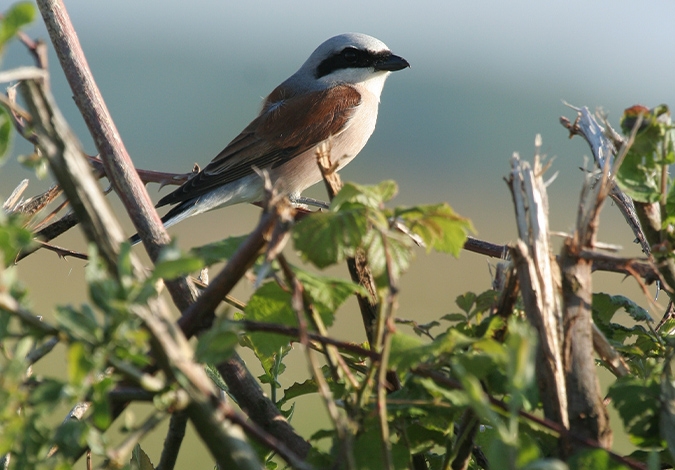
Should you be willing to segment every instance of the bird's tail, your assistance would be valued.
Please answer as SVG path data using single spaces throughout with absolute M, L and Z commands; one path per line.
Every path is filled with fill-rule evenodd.
M 197 208 L 197 199 L 194 199 L 185 201 L 171 208 L 161 219 L 162 222 L 165 228 L 167 228 L 178 223 L 187 218 L 198 213 Z M 133 246 L 137 244 L 141 241 L 139 234 L 137 233 L 129 238 L 129 242 Z

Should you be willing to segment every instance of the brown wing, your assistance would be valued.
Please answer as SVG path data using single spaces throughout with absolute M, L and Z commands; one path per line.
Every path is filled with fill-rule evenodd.
M 356 107 L 361 101 L 360 95 L 353 87 L 341 85 L 329 89 L 286 98 L 285 90 L 279 87 L 269 96 L 260 115 L 253 121 L 222 151 L 199 173 L 177 189 L 160 200 L 157 207 L 189 200 L 209 192 L 213 189 L 254 173 L 253 166 L 260 169 L 277 167 L 317 145 L 331 136 L 337 135 L 344 130 Z

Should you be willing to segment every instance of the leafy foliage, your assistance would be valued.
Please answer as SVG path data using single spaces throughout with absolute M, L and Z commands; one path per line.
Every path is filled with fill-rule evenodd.
M 645 202 L 655 202 L 661 198 L 662 190 L 660 181 L 662 172 L 667 171 L 667 166 L 675 162 L 675 153 L 673 149 L 672 125 L 668 106 L 660 105 L 650 110 L 642 106 L 635 106 L 627 109 L 621 119 L 621 127 L 626 135 L 630 135 L 634 126 L 637 122 L 638 116 L 642 117 L 642 121 L 637 131 L 634 143 L 630 148 L 617 174 L 617 181 L 625 192 L 636 201 Z
M 425 326 L 395 318 L 399 279 L 408 270 L 418 246 L 457 257 L 474 227 L 445 203 L 390 208 L 398 187 L 393 181 L 370 186 L 346 183 L 327 211 L 309 214 L 292 228 L 293 247 L 311 267 L 288 266 L 280 260 L 265 265 L 267 275 L 239 311 L 221 313 L 179 362 L 201 361 L 216 388 L 232 392 L 216 367 L 243 347 L 252 349 L 262 368 L 261 382 L 287 421 L 309 395 L 321 394 L 333 422 L 313 432 L 307 462 L 323 469 L 349 464 L 358 469 L 409 468 L 421 459 L 433 470 L 464 466 L 458 457 L 469 448 L 468 467 L 498 469 L 578 468 L 621 469 L 616 455 L 590 445 L 570 456 L 561 454 L 558 441 L 564 432 L 539 418 L 543 408 L 536 383 L 537 333 L 525 318 L 519 303 L 503 317 L 492 314 L 500 301 L 498 291 L 466 292 Z M 174 246 L 165 247 L 148 279 L 139 279 L 132 268 L 131 246 L 123 244 L 115 267 L 106 266 L 92 245 L 85 271 L 89 299 L 84 305 L 56 305 L 53 322 L 40 319 L 29 310 L 28 294 L 18 281 L 13 261 L 20 251 L 31 246 L 33 236 L 19 216 L 0 213 L 0 411 L 0 456 L 9 455 L 15 468 L 70 469 L 85 447 L 104 459 L 122 453 L 128 469 L 150 470 L 153 462 L 139 445 L 114 448 L 104 431 L 113 424 L 114 394 L 130 384 L 153 398 L 154 413 L 162 416 L 201 403 L 185 403 L 194 387 L 190 380 L 151 374 L 152 367 L 184 351 L 166 351 L 152 339 L 139 313 L 157 300 L 161 283 L 230 259 L 247 236 L 235 237 L 182 253 Z M 611 382 L 608 394 L 633 444 L 640 449 L 631 457 L 654 468 L 672 463 L 675 444 L 675 388 L 672 373 L 674 319 L 656 329 L 647 311 L 625 296 L 600 293 L 593 295 L 593 321 L 629 365 L 631 374 Z M 662 203 L 664 241 L 671 241 L 675 214 L 675 192 L 668 186 L 667 167 L 675 161 L 670 113 L 665 105 L 649 110 L 641 106 L 628 109 L 621 121 L 627 135 L 641 116 L 643 120 L 616 180 L 637 201 Z M 379 307 L 374 344 L 358 344 L 322 337 L 354 294 Z M 309 270 L 328 268 L 363 253 L 377 284 L 374 294 L 350 281 Z M 288 356 L 301 333 L 313 332 L 307 353 L 312 373 L 289 386 L 281 385 Z M 0 22 L 0 51 L 35 14 L 32 5 L 20 2 L 9 9 Z M 34 377 L 30 366 L 58 342 L 66 353 L 63 370 Z M 271 442 L 257 442 L 256 453 L 265 468 L 278 468 L 277 450 Z M 0 157 L 9 149 L 9 114 L 0 111 Z M 87 402 L 86 415 L 63 422 L 63 412 Z M 144 426 L 124 425 L 134 444 Z M 26 160 L 39 168 L 45 163 L 37 155 Z M 616 320 L 619 311 L 628 313 L 629 322 Z M 664 258 L 674 256 L 664 242 Z M 323 362 L 310 360 L 323 353 Z
M 406 271 L 411 261 L 413 240 L 395 229 L 395 222 L 400 221 L 414 234 L 418 236 L 427 248 L 457 256 L 464 245 L 468 231 L 473 230 L 470 221 L 455 214 L 449 205 L 443 204 L 389 210 L 383 207 L 398 191 L 394 182 L 386 181 L 374 186 L 365 186 L 347 183 L 332 201 L 329 212 L 316 213 L 304 219 L 295 227 L 294 235 L 295 246 L 304 259 L 322 269 L 354 256 L 357 249 L 363 249 L 367 255 L 373 274 L 381 280 L 380 285 L 385 285 L 388 261 L 392 277 L 397 278 Z

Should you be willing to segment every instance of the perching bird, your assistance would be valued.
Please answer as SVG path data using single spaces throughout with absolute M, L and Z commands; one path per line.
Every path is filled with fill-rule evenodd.
M 386 79 L 391 72 L 409 67 L 409 63 L 403 58 L 393 54 L 384 43 L 370 36 L 356 33 L 346 33 L 328 39 L 314 51 L 300 69 L 275 89 L 265 100 L 260 114 L 199 173 L 159 201 L 157 207 L 178 204 L 161 218 L 166 228 L 191 216 L 217 208 L 245 202 L 260 202 L 263 196 L 263 180 L 254 169 L 267 169 L 272 182 L 279 192 L 288 194 L 292 201 L 298 199 L 302 191 L 320 181 L 322 177 L 316 161 L 316 150 L 322 143 L 330 141 L 331 154 L 341 168 L 350 162 L 365 145 L 375 128 L 380 97 Z M 137 235 L 131 239 L 134 244 L 139 240 Z

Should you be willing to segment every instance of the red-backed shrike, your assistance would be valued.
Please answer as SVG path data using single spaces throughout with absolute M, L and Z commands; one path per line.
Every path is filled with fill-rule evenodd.
M 265 100 L 260 114 L 199 173 L 159 201 L 157 207 L 177 203 L 162 219 L 166 227 L 171 226 L 191 216 L 217 208 L 244 202 L 259 202 L 263 196 L 263 181 L 253 168 L 267 170 L 271 180 L 279 192 L 288 194 L 292 200 L 297 200 L 303 190 L 321 181 L 322 177 L 316 161 L 316 148 L 330 139 L 331 151 L 340 169 L 349 163 L 365 145 L 375 128 L 380 96 L 386 79 L 391 72 L 410 67 L 405 59 L 391 53 L 386 45 L 377 39 L 364 34 L 348 33 L 332 37 L 319 46 L 296 72 L 275 89 Z

